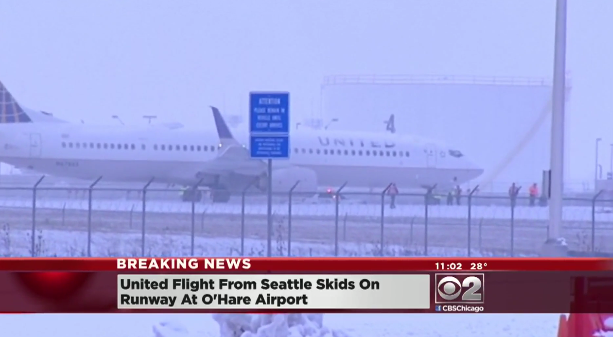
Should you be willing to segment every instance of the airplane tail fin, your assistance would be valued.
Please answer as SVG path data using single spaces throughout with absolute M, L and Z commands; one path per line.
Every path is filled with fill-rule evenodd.
M 234 137 L 231 132 L 230 129 L 221 114 L 218 108 L 211 106 L 215 122 L 216 129 L 220 140 L 220 144 L 222 148 L 226 147 L 237 146 L 243 147 Z
M 31 119 L 24 110 L 13 97 L 3 84 L 0 81 L 0 124 L 23 123 L 32 123 Z
M 215 107 L 211 106 L 220 143 L 220 146 L 217 158 L 215 162 L 218 168 L 224 168 L 239 174 L 252 175 L 259 175 L 266 169 L 266 165 L 262 161 L 250 160 L 250 153 L 248 149 L 235 139 L 219 110 Z

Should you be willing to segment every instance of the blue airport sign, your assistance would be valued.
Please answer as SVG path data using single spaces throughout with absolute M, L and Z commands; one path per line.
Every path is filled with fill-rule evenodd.
M 289 144 L 289 135 L 250 135 L 250 150 L 251 158 L 264 159 L 285 159 L 289 158 L 290 147 Z
M 290 129 L 289 110 L 289 92 L 252 92 L 250 95 L 250 133 L 283 134 L 288 134 Z
M 251 158 L 260 159 L 288 159 L 290 154 L 289 137 L 290 124 L 289 113 L 289 92 L 250 92 L 250 148 Z

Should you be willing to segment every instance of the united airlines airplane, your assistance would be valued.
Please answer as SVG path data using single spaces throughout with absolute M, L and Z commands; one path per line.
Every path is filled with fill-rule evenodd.
M 67 123 L 47 113 L 28 109 L 20 105 L 0 82 L 0 161 L 23 168 L 54 176 L 93 180 L 102 177 L 103 181 L 122 182 L 146 182 L 152 179 L 159 183 L 178 184 L 190 187 L 187 194 L 198 201 L 202 196 L 195 185 L 211 187 L 214 202 L 228 202 L 231 192 L 251 187 L 263 190 L 267 188 L 267 166 L 264 161 L 251 159 L 247 147 L 247 134 L 235 138 L 217 108 L 211 107 L 217 132 L 184 128 L 157 126 L 108 126 Z M 334 188 L 345 183 L 354 188 L 384 188 L 393 181 L 401 189 L 433 186 L 445 187 L 469 181 L 481 175 L 483 170 L 471 163 L 461 151 L 438 143 L 390 133 L 373 134 L 322 130 L 292 131 L 290 140 L 291 152 L 290 159 L 274 161 L 272 183 L 274 191 L 287 191 L 299 180 L 297 191 L 316 191 L 319 186 Z

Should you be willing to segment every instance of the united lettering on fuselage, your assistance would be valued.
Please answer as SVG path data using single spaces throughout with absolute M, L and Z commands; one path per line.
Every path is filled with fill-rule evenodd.
M 343 147 L 356 147 L 387 148 L 393 148 L 397 145 L 392 142 L 382 142 L 384 143 L 374 141 L 366 142 L 362 140 L 358 139 L 356 140 L 352 139 L 334 138 L 330 139 L 329 137 L 322 137 L 318 137 L 320 145 L 325 146 L 329 146 L 331 145 Z

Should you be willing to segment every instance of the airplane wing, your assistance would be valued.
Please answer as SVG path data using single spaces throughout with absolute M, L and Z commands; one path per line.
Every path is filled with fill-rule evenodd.
M 210 163 L 212 170 L 230 171 L 239 174 L 256 176 L 266 172 L 267 165 L 264 161 L 252 159 L 248 149 L 235 139 L 220 112 L 217 108 L 211 106 L 220 142 L 217 158 Z

